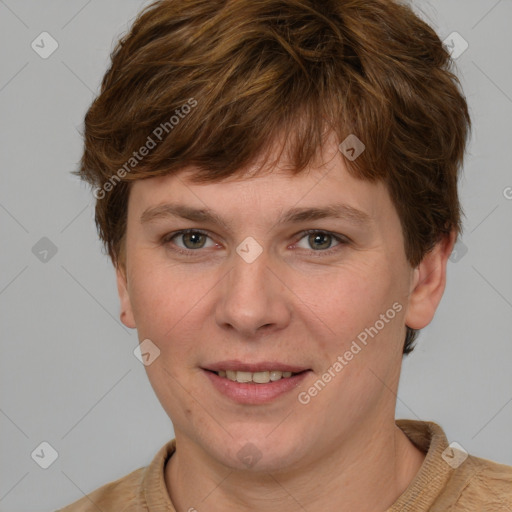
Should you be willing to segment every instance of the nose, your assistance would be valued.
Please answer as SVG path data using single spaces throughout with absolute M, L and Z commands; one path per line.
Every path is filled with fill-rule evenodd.
M 215 316 L 217 324 L 224 330 L 228 329 L 236 332 L 245 339 L 253 339 L 264 333 L 269 334 L 284 328 L 289 324 L 291 317 L 291 306 L 290 299 L 291 293 L 279 272 L 275 261 L 268 257 L 268 253 L 264 250 L 255 260 L 249 263 L 236 253 L 233 256 L 233 266 L 223 280 L 218 292 L 218 300 Z

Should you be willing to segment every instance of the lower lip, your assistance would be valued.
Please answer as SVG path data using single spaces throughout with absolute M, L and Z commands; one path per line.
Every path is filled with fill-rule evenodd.
M 268 403 L 285 394 L 291 391 L 301 384 L 310 371 L 305 371 L 296 375 L 267 383 L 263 384 L 251 383 L 240 383 L 218 375 L 211 371 L 204 370 L 204 372 L 216 389 L 222 394 L 238 403 L 245 404 L 263 404 Z

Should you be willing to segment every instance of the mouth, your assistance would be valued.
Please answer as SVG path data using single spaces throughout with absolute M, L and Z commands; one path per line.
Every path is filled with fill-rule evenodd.
M 219 377 L 228 379 L 234 382 L 243 383 L 247 383 L 266 384 L 270 382 L 274 382 L 292 377 L 304 372 L 297 372 L 274 370 L 270 370 L 254 372 L 235 370 L 220 370 L 218 371 L 214 371 Z
M 237 361 L 224 361 L 202 368 L 211 383 L 221 394 L 239 403 L 250 404 L 264 404 L 272 401 L 296 388 L 304 380 L 311 369 L 303 367 L 289 365 L 276 362 L 266 362 L 250 364 Z

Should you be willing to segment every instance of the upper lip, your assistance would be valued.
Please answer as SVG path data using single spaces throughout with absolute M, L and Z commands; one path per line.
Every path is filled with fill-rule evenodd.
M 222 370 L 241 371 L 251 372 L 251 373 L 267 371 L 277 371 L 297 373 L 308 370 L 308 368 L 299 366 L 286 364 L 278 362 L 272 362 L 266 361 L 255 363 L 248 363 L 237 360 L 228 360 L 209 364 L 203 367 L 204 369 L 217 372 Z

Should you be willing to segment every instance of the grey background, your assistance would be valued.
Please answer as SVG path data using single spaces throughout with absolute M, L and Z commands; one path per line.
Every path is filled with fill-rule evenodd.
M 93 222 L 93 195 L 71 175 L 81 155 L 80 130 L 84 114 L 98 89 L 115 39 L 124 32 L 145 2 L 137 0 L 45 0 L 0 0 L 0 120 L 1 162 L 0 215 L 2 238 L 0 292 L 2 336 L 0 415 L 0 511 L 31 512 L 57 509 L 147 463 L 173 434 L 172 425 L 152 391 L 142 365 L 133 355 L 138 336 L 121 324 L 113 267 L 101 250 Z M 512 129 L 511 0 L 414 1 L 415 9 L 436 29 L 442 40 L 456 30 L 470 46 L 455 62 L 470 106 L 474 129 L 460 190 L 466 215 L 463 248 L 449 265 L 447 290 L 434 321 L 422 332 L 415 352 L 405 359 L 397 404 L 397 417 L 436 421 L 443 426 L 450 441 L 456 441 L 472 454 L 512 465 L 512 264 L 512 198 L 510 151 Z M 45 471 L 32 460 L 31 453 L 44 440 L 58 450 L 58 459 Z M 31 43 L 42 31 L 48 31 L 60 46 L 48 59 L 42 59 L 31 47 Z M 56 255 L 49 252 L 44 263 L 36 256 L 45 236 L 57 247 Z

